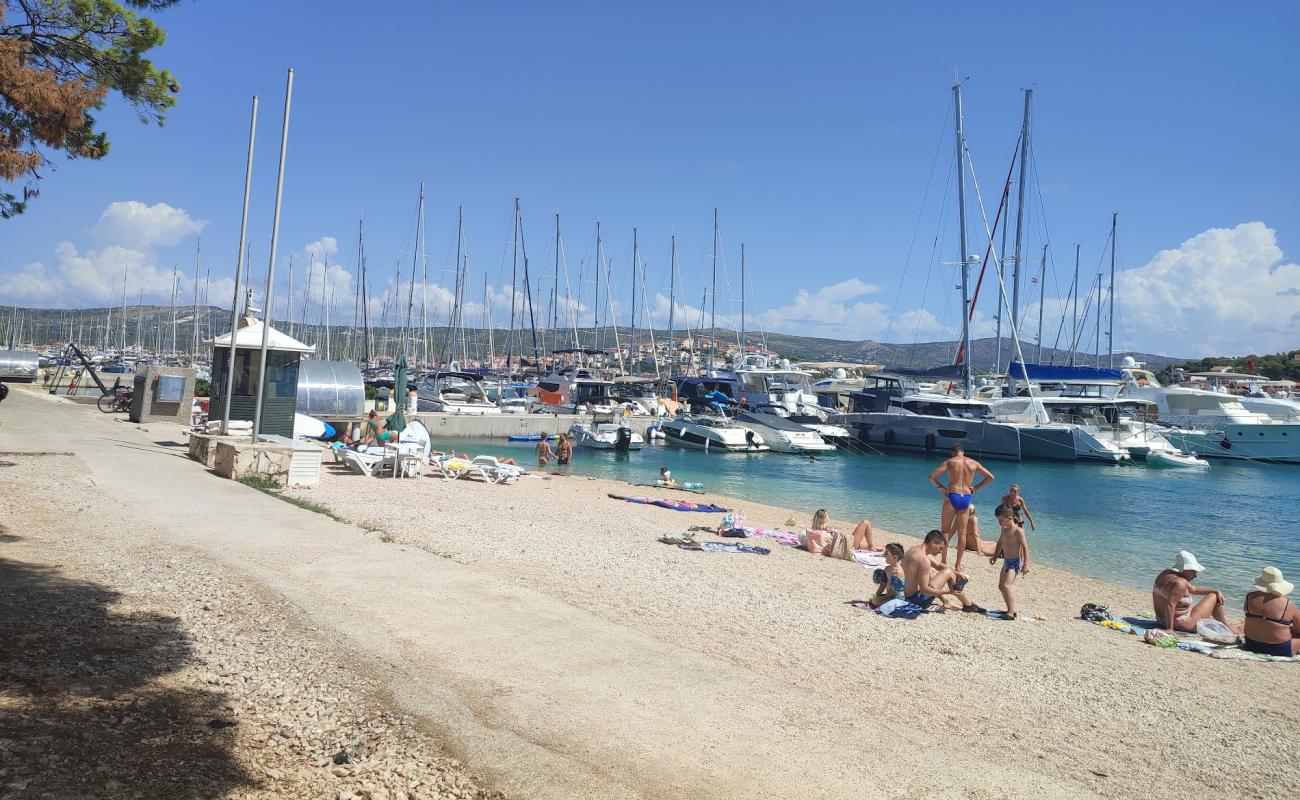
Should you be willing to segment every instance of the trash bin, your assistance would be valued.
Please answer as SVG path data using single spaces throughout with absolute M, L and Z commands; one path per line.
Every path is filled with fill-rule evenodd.
M 389 409 L 390 390 L 386 387 L 379 387 L 376 391 L 374 411 L 379 412 L 387 412 Z

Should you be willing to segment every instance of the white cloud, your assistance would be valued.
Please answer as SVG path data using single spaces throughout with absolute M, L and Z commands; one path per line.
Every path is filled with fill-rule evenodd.
M 93 234 L 97 241 L 107 244 L 114 244 L 141 250 L 159 246 L 173 246 L 189 236 L 199 234 L 207 222 L 192 219 L 187 212 L 160 202 L 150 206 L 138 201 L 116 201 L 107 207 L 94 227 Z
M 1233 354 L 1281 351 L 1300 342 L 1300 295 L 1294 291 L 1300 284 L 1300 265 L 1286 261 L 1276 239 L 1276 232 L 1261 222 L 1247 222 L 1232 228 L 1212 228 L 1185 241 L 1177 248 L 1161 251 L 1144 266 L 1119 273 L 1116 280 L 1116 338 L 1118 347 L 1157 341 L 1162 350 L 1182 355 Z

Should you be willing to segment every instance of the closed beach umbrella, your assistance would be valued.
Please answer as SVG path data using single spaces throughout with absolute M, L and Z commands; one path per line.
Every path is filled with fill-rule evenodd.
M 405 354 L 401 354 L 398 359 L 395 372 L 394 385 L 394 393 L 396 401 L 396 412 L 387 418 L 387 429 L 400 432 L 405 428 L 407 423 L 404 414 L 404 408 L 407 391 L 407 376 L 408 366 Z

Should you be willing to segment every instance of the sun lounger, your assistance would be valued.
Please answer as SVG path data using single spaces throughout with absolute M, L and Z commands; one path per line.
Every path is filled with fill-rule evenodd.
M 473 472 L 477 473 L 478 469 L 471 462 L 446 453 L 446 455 L 436 456 L 429 461 L 431 472 L 445 480 L 457 480 Z
M 382 455 L 376 455 L 362 452 L 344 451 L 340 454 L 344 464 L 352 471 L 372 478 L 382 467 L 384 459 Z
M 479 455 L 474 457 L 471 465 L 479 470 L 487 481 L 493 483 L 510 483 L 523 475 L 525 471 L 516 465 L 503 464 L 494 456 Z

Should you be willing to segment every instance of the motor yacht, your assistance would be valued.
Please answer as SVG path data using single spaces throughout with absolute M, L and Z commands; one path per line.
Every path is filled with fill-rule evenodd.
M 723 416 L 717 415 L 683 415 L 664 421 L 660 426 L 667 441 L 685 447 L 713 452 L 759 452 L 771 449 L 764 441 L 761 435 L 752 429 L 742 426 Z
M 482 377 L 473 373 L 459 372 L 435 372 L 426 375 L 416 384 L 417 394 L 417 410 L 423 412 L 436 412 L 469 415 L 499 415 L 503 410 L 488 399 L 482 387 Z

